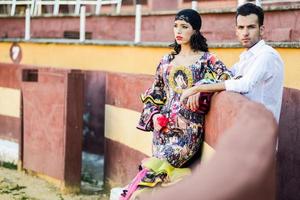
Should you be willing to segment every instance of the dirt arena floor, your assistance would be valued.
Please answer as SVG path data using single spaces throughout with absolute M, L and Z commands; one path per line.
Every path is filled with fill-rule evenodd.
M 103 192 L 90 192 L 84 191 L 80 194 L 75 195 L 67 194 L 62 194 L 60 190 L 47 182 L 39 178 L 30 176 L 24 173 L 25 172 L 20 172 L 16 170 L 0 167 L 0 199 L 3 200 L 107 200 L 109 199 L 108 195 Z

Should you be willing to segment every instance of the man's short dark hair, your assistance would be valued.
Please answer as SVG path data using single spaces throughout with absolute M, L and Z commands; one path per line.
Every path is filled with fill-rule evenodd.
M 247 15 L 253 14 L 257 15 L 258 19 L 259 26 L 262 26 L 264 22 L 264 13 L 262 8 L 252 3 L 246 3 L 237 8 L 236 17 L 237 20 L 238 15 L 245 16 L 249 16 Z

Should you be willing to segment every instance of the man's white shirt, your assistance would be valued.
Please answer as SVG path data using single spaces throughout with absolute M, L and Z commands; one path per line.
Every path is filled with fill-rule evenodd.
M 280 56 L 277 51 L 268 45 L 262 40 L 256 44 L 248 50 L 243 52 L 240 56 L 239 62 L 234 65 L 231 70 L 235 78 L 241 76 L 241 79 L 233 79 L 225 81 L 225 87 L 227 91 L 232 91 L 240 93 L 247 97 L 251 100 L 264 104 L 266 108 L 270 110 L 274 115 L 278 123 L 279 121 L 282 100 L 283 86 L 283 75 L 284 65 L 282 60 Z

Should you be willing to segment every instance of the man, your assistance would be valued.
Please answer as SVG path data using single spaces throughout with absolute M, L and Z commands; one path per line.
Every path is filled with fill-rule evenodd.
M 186 98 L 200 92 L 211 92 L 224 91 L 222 90 L 237 92 L 243 94 L 251 100 L 263 104 L 266 108 L 272 112 L 278 124 L 279 121 L 283 88 L 283 62 L 276 50 L 266 44 L 262 38 L 265 29 L 263 24 L 264 18 L 263 9 L 251 3 L 247 3 L 237 8 L 236 21 L 236 34 L 242 46 L 247 49 L 240 56 L 240 60 L 232 68 L 232 72 L 234 75 L 234 79 L 219 83 L 198 85 L 184 91 L 181 97 L 181 102 Z M 193 98 L 189 98 L 187 102 L 187 106 L 193 108 L 196 102 L 191 100 Z

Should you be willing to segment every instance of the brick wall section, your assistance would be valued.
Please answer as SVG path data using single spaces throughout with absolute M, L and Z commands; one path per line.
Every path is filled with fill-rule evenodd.
M 12 117 L 8 116 L 4 116 L 0 115 L 0 138 L 2 139 L 14 141 L 19 143 L 21 139 L 22 135 L 21 134 L 22 122 L 21 118 Z M 6 88 L 19 89 L 21 88 L 21 77 L 20 70 L 21 72 L 20 66 L 16 65 L 8 64 L 2 64 L 1 62 L 0 67 L 0 87 Z
M 300 90 L 288 88 L 285 88 L 283 97 L 283 101 L 280 119 L 279 128 L 279 144 L 277 160 L 277 199 L 280 200 L 296 200 L 300 199 L 299 187 L 300 183 L 300 152 L 299 148 L 300 144 Z
M 299 189 L 300 181 L 300 174 L 299 170 L 300 166 L 300 152 L 299 148 L 300 144 L 300 106 L 299 108 L 300 100 L 300 90 L 288 88 L 285 88 L 283 98 L 282 107 L 279 125 L 279 142 L 277 158 L 277 200 L 293 200 L 300 199 Z M 205 125 L 206 133 L 205 139 L 207 143 L 214 147 L 222 133 L 230 127 L 234 123 L 239 123 L 235 118 L 239 109 L 247 99 L 238 94 L 223 92 L 214 96 L 211 106 L 211 110 L 207 116 Z M 261 158 L 263 160 L 263 154 Z
M 125 15 L 123 16 L 91 16 L 86 18 L 86 32 L 92 33 L 92 39 L 105 40 L 119 40 L 134 41 L 134 26 L 135 20 L 134 16 Z M 264 38 L 268 41 L 300 41 L 300 24 L 297 20 L 300 14 L 300 9 L 298 10 L 274 11 L 265 11 L 265 22 L 266 30 Z M 201 14 L 202 18 L 202 32 L 209 42 L 229 42 L 236 41 L 235 30 L 235 13 L 231 12 L 225 12 L 223 13 L 205 13 Z M 66 17 L 46 17 L 32 18 L 31 25 L 31 34 L 32 38 L 63 38 L 65 31 L 79 31 L 79 17 Z M 174 14 L 167 14 L 165 15 L 144 15 L 142 19 L 142 23 L 141 40 L 145 42 L 173 42 L 173 26 Z M 5 38 L 24 38 L 24 18 L 9 18 L 0 18 L 0 37 Z

